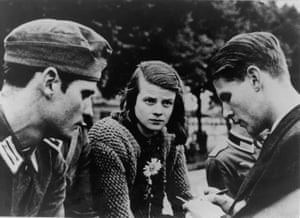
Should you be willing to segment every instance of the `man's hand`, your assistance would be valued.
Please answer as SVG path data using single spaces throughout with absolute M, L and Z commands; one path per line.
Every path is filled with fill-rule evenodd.
M 246 205 L 245 201 L 243 201 L 237 202 L 232 212 L 230 209 L 234 201 L 234 199 L 225 194 L 224 191 L 222 191 L 216 188 L 211 187 L 207 187 L 203 189 L 203 195 L 185 203 L 182 207 L 188 211 L 187 216 L 187 217 L 192 218 L 219 218 L 223 216 L 224 215 L 232 213 L 231 215 L 236 213 L 237 212 Z
M 238 201 L 235 205 L 232 212 L 230 209 L 231 208 L 233 203 L 234 203 L 234 199 L 225 194 L 224 193 L 220 194 L 221 192 L 220 190 L 212 187 L 208 187 L 204 189 L 204 195 L 205 195 L 207 200 L 221 207 L 225 214 L 229 214 L 231 215 L 235 214 L 239 211 L 244 207 L 245 207 L 246 203 L 244 200 L 240 201 Z
M 194 199 L 189 201 L 183 205 L 183 208 L 187 210 L 188 212 L 186 216 L 186 218 L 219 218 L 224 215 L 224 213 L 220 207 L 208 201 L 204 198 L 196 198 Z
M 234 199 L 225 194 L 219 194 L 220 192 L 220 190 L 216 188 L 210 187 L 208 187 L 203 190 L 206 199 L 212 203 L 217 205 L 227 214 L 228 214 L 231 207 L 234 201 Z

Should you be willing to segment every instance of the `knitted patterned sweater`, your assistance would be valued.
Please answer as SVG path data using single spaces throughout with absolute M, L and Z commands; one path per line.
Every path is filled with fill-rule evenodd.
M 182 202 L 175 197 L 179 196 L 185 199 L 191 199 L 190 186 L 188 181 L 186 163 L 183 145 L 174 145 L 173 135 L 163 131 L 155 137 L 149 139 L 142 136 L 134 125 L 129 121 L 116 120 L 110 117 L 107 117 L 97 122 L 91 129 L 89 133 L 89 138 L 92 148 L 91 155 L 92 159 L 91 170 L 91 176 L 93 195 L 95 207 L 101 217 L 112 217 L 116 218 L 129 217 L 148 217 L 149 201 L 151 201 L 151 217 L 158 217 L 162 214 L 163 200 L 165 193 L 176 217 L 184 217 L 184 213 L 182 209 Z M 151 158 L 156 158 L 161 161 L 162 166 L 157 175 L 152 176 L 151 198 L 146 197 L 148 189 L 147 180 L 143 172 L 144 167 Z

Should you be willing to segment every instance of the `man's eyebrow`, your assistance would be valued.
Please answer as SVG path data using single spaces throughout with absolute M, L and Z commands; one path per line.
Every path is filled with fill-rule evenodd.
M 221 93 L 219 97 L 221 101 L 227 102 L 230 101 L 231 97 L 231 93 L 227 92 L 223 92 L 225 93 Z
M 81 93 L 85 95 L 89 95 L 87 96 L 92 95 L 96 92 L 93 90 L 82 90 Z

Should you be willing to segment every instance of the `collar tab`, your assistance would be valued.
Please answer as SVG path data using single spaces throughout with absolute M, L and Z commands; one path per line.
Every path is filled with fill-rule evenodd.
M 255 151 L 254 144 L 254 140 L 250 139 L 252 138 L 247 138 L 243 136 L 244 137 L 239 137 L 239 135 L 232 132 L 230 132 L 228 138 L 228 143 L 232 146 L 240 150 L 253 154 Z
M 20 154 L 18 153 L 12 140 L 12 136 L 9 136 L 0 142 L 0 154 L 3 159 L 13 174 L 14 174 L 17 172 L 21 165 L 24 161 Z

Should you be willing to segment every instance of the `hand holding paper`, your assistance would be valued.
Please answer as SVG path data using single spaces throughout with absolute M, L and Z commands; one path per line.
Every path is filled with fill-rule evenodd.
M 184 208 L 188 210 L 188 212 L 186 216 L 188 218 L 219 218 L 224 215 L 224 213 L 220 207 L 212 203 L 206 199 L 202 198 L 196 198 L 194 199 L 189 201 L 183 205 Z

